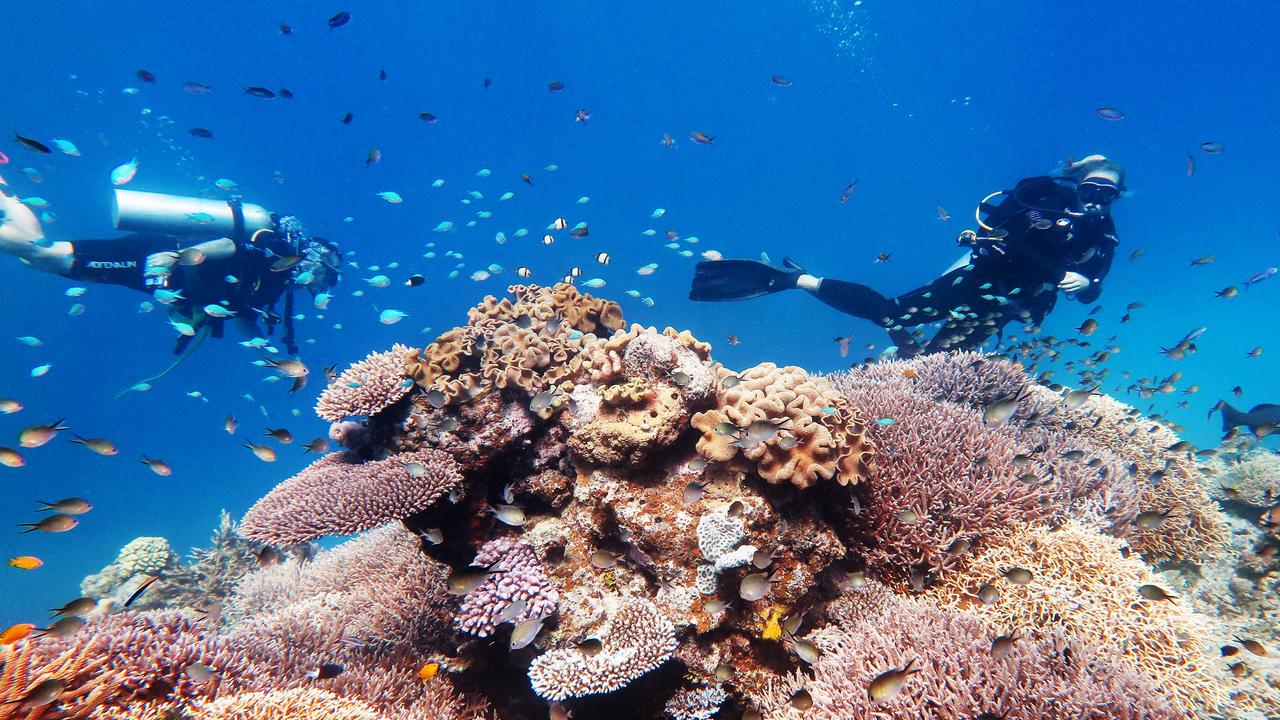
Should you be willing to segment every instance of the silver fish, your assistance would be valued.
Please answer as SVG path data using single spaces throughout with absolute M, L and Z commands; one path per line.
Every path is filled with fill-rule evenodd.
M 518 650 L 526 647 L 532 643 L 541 631 L 545 622 L 545 618 L 534 618 L 523 622 L 515 626 L 510 638 L 509 646 L 511 650 Z

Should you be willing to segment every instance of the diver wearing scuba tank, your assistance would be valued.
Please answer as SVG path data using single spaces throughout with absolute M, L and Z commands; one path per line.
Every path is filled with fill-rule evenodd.
M 934 281 L 891 299 L 863 284 L 815 277 L 787 258 L 782 269 L 744 259 L 699 262 L 689 297 L 695 300 L 726 300 L 753 297 L 792 288 L 804 289 L 837 310 L 874 322 L 887 330 L 902 356 L 955 349 L 976 349 L 1013 320 L 1032 325 L 1040 323 L 1056 304 L 1059 291 L 1086 304 L 1097 300 L 1119 243 L 1109 209 L 1124 189 L 1122 168 L 1097 154 L 1066 166 L 1060 174 L 1023 179 L 1011 190 L 992 193 L 981 201 L 975 214 L 979 229 L 962 232 L 957 240 L 968 252 Z M 939 323 L 938 332 L 922 348 L 915 327 Z
M 0 225 L 0 250 L 17 256 L 30 266 L 78 281 L 113 284 L 152 294 L 156 301 L 168 307 L 170 315 L 221 338 L 225 320 L 235 318 L 253 335 L 271 334 L 275 325 L 284 324 L 286 349 L 296 354 L 292 325 L 294 288 L 305 287 L 314 295 L 327 291 L 340 280 L 340 256 L 336 244 L 308 235 L 296 218 L 279 216 L 235 198 L 223 201 L 116 190 L 113 218 L 116 228 L 136 232 L 112 239 L 47 242 L 35 216 L 14 198 L 0 197 L 0 208 L 17 221 Z M 182 352 L 192 336 L 182 335 L 174 352 Z M 265 334 L 256 327 L 258 318 L 270 318 Z M 274 312 L 280 298 L 286 300 L 283 314 Z

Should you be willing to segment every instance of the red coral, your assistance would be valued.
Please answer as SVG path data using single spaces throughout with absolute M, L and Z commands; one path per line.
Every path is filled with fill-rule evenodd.
M 462 482 L 458 467 L 449 454 L 435 449 L 423 449 L 415 452 L 397 454 L 383 460 L 359 463 L 340 453 L 330 454 L 279 485 L 249 509 L 242 522 L 241 531 L 246 537 L 270 544 L 294 544 L 332 535 L 349 535 L 399 520 L 426 509 Z

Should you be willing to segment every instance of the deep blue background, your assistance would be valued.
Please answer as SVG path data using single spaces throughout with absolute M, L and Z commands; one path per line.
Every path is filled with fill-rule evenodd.
M 885 344 L 881 333 L 796 293 L 743 304 L 695 305 L 684 299 L 693 262 L 664 247 L 668 228 L 730 256 L 793 255 L 819 274 L 861 280 L 895 293 L 928 280 L 959 255 L 952 241 L 984 194 L 1088 153 L 1104 152 L 1126 165 L 1133 194 L 1115 210 L 1123 247 L 1102 298 L 1097 344 L 1116 333 L 1121 348 L 1110 367 L 1149 377 L 1185 371 L 1180 387 L 1202 386 L 1184 411 L 1173 394 L 1154 401 L 1201 443 L 1215 442 L 1217 427 L 1203 413 L 1233 385 L 1244 385 L 1243 405 L 1280 400 L 1275 353 L 1247 360 L 1246 350 L 1273 344 L 1280 278 L 1226 301 L 1211 292 L 1279 263 L 1276 217 L 1278 10 L 1269 2 L 1073 3 L 974 2 L 569 3 L 157 3 L 123 0 L 107 4 L 18 3 L 7 26 L 1 126 L 35 138 L 71 138 L 84 156 L 38 156 L 0 138 L 12 162 L 0 171 L 19 194 L 47 197 L 59 219 L 45 229 L 53 240 L 109 236 L 110 169 L 136 155 L 142 164 L 133 189 L 201 195 L 221 176 L 241 182 L 245 199 L 300 216 L 313 232 L 340 241 L 362 266 L 381 264 L 396 284 L 350 297 L 374 271 L 351 271 L 323 321 L 304 304 L 304 358 L 315 371 L 400 341 L 420 344 L 462 320 L 467 306 L 513 282 L 521 264 L 549 284 L 575 265 L 609 282 L 599 293 L 621 300 L 630 321 L 692 329 L 732 368 L 769 360 L 828 371 L 843 367 L 831 338 L 854 331 L 856 347 Z M 122 455 L 103 459 L 61 439 L 27 454 L 27 468 L 0 468 L 0 525 L 30 521 L 38 499 L 87 496 L 97 508 L 69 535 L 0 535 L 0 556 L 38 554 L 48 565 L 31 573 L 0 566 L 0 627 L 76 597 L 79 578 L 110 561 L 134 535 L 167 535 L 181 552 L 205 540 L 223 506 L 236 513 L 307 461 L 299 445 L 327 428 L 309 412 L 319 381 L 295 398 L 251 363 L 258 355 L 231 342 L 211 343 L 147 394 L 113 395 L 168 363 L 173 334 L 160 313 L 137 315 L 141 295 L 103 286 L 74 301 L 62 293 L 72 284 L 3 260 L 0 269 L 0 394 L 26 403 L 23 413 L 0 417 L 0 445 L 14 445 L 20 428 L 65 416 L 77 432 L 116 440 Z M 237 445 L 269 425 L 291 428 L 299 440 L 268 466 Z M 541 245 L 542 228 L 557 216 L 591 223 L 590 238 Z M 1179 363 L 1157 353 L 1200 324 L 1208 327 L 1197 355 Z M 1089 308 L 1064 302 L 1046 328 L 1068 337 Z M 465 255 L 461 278 L 444 280 L 457 260 L 422 258 L 429 242 Z M 241 94 L 248 85 L 291 88 L 297 99 L 264 100 Z M 142 452 L 169 460 L 176 473 L 160 479 L 138 462 Z M 377 311 L 390 307 L 411 313 L 398 326 L 379 325 Z M 330 31 L 325 20 L 340 9 L 353 13 L 350 25 Z M 481 283 L 467 277 L 493 262 L 507 271 Z M 230 439 L 220 429 L 228 412 L 241 419 L 241 435 Z M 180 88 L 189 79 L 213 86 L 211 95 L 189 96 Z M 1145 303 L 1126 327 L 1116 322 L 1126 302 Z M 1098 119 L 1098 106 L 1123 108 L 1123 122 Z M 1225 143 L 1227 151 L 1210 157 L 1197 148 L 1207 139 Z M 405 203 L 391 206 L 374 196 L 385 189 L 401 193 Z M 416 271 L 432 281 L 414 290 L 399 284 Z M 48 178 L 37 186 L 17 172 L 28 165 Z M 629 287 L 655 299 L 651 309 L 622 293 Z M 716 137 L 712 147 L 689 142 L 691 129 Z M 46 345 L 31 349 L 9 338 L 36 334 Z M 42 379 L 29 378 L 29 368 L 49 361 L 54 369 Z M 858 193 L 842 206 L 838 194 L 856 178 Z M 381 148 L 382 163 L 363 167 L 369 148 Z M 1212 253 L 1217 263 L 1189 268 L 1189 259 Z M 633 272 L 647 261 L 661 264 L 651 278 Z M 216 133 L 207 141 L 186 134 L 197 125 Z M 572 120 L 579 107 L 594 111 L 586 126 Z M 134 77 L 140 67 L 157 75 L 155 86 Z M 484 201 L 460 205 L 468 190 L 483 192 Z M 794 79 L 791 88 L 770 85 L 775 73 Z M 1188 152 L 1200 167 L 1194 178 L 1184 172 Z M 606 268 L 591 259 L 603 249 L 614 259 Z M 431 231 L 446 218 L 457 225 L 449 234 Z M 66 315 L 73 301 L 88 306 L 79 318 Z M 417 119 L 424 110 L 440 116 L 433 126 Z M 495 215 L 466 228 L 479 209 Z M 937 220 L 939 201 L 954 219 Z

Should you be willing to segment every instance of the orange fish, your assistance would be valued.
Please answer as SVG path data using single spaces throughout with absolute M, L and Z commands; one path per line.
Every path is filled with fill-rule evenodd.
M 430 681 L 433 678 L 438 674 L 440 667 L 439 662 L 428 662 L 422 666 L 418 673 L 418 677 L 424 682 Z
M 32 570 L 43 566 L 44 562 L 36 556 L 19 556 L 9 560 L 8 564 L 13 567 L 24 570 Z
M 916 371 L 910 368 L 908 368 L 903 371 L 903 376 L 908 379 L 914 379 L 917 375 Z
M 36 626 L 30 623 L 20 623 L 12 626 L 5 631 L 0 636 L 0 646 L 8 645 L 19 641 L 25 638 L 34 630 Z

